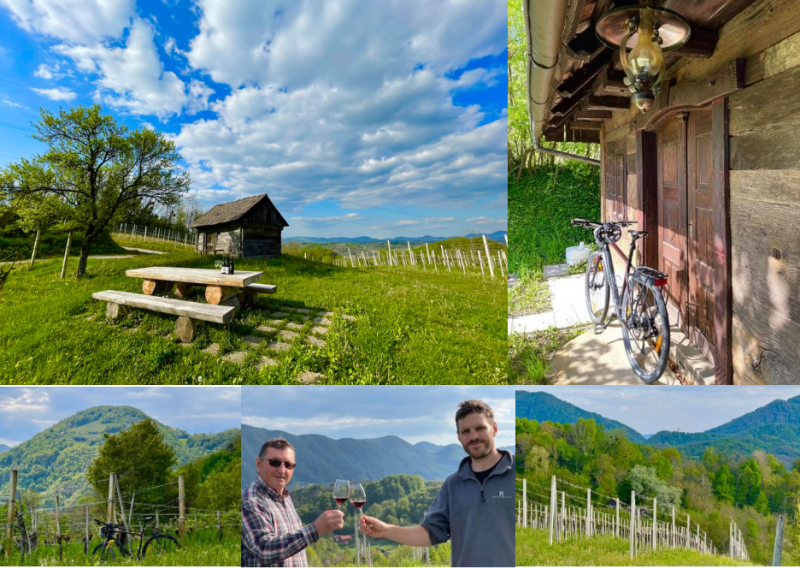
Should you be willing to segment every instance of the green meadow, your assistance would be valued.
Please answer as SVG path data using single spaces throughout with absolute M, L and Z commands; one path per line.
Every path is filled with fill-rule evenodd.
M 213 269 L 214 259 L 174 245 L 117 240 L 117 244 L 166 251 L 161 255 L 142 254 L 120 259 L 89 259 L 87 274 L 81 281 L 73 279 L 78 259 L 70 258 L 66 279 L 60 280 L 61 259 L 38 260 L 33 268 L 18 262 L 0 294 L 0 384 L 294 384 L 298 382 L 324 384 L 507 384 L 507 297 L 503 278 L 398 267 L 343 268 L 292 256 L 236 262 L 237 270 L 263 270 L 262 284 L 277 284 L 277 294 L 260 296 L 258 307 L 240 311 L 229 325 L 208 324 L 189 346 L 180 344 L 174 334 L 175 316 L 134 309 L 115 324 L 105 319 L 105 303 L 92 300 L 92 292 L 111 290 L 141 293 L 141 280 L 124 276 L 127 269 L 159 265 Z M 188 299 L 205 302 L 201 286 Z M 314 316 L 327 318 L 324 326 L 317 325 Z

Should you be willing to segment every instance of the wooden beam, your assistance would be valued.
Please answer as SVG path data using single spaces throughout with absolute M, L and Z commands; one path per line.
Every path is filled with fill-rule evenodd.
M 575 121 L 568 124 L 568 129 L 579 130 L 584 130 L 599 131 L 603 125 L 599 122 L 587 121 Z
M 607 96 L 605 95 L 615 96 L 630 97 L 631 93 L 627 85 L 625 85 L 623 80 L 625 75 L 621 71 L 617 71 L 607 66 L 599 72 L 592 85 L 592 93 L 597 96 Z
M 601 70 L 608 62 L 610 54 L 609 50 L 605 55 L 596 57 L 571 74 L 570 77 L 563 81 L 556 89 L 560 96 L 565 97 L 571 97 L 578 93 L 590 84 Z
M 716 262 L 714 268 L 715 311 L 714 315 L 715 331 L 714 345 L 715 365 L 715 383 L 720 384 L 733 384 L 732 347 L 731 345 L 732 325 L 731 247 L 730 226 L 729 125 L 729 117 L 727 96 L 714 101 L 712 106 L 713 198 L 714 224 L 714 255 Z
M 702 106 L 720 97 L 728 95 L 744 88 L 744 59 L 736 59 L 718 71 L 707 78 L 702 80 L 684 83 L 678 83 L 670 92 L 669 105 L 673 107 L 686 106 Z
M 233 308 L 180 300 L 155 296 L 149 296 L 133 293 L 108 290 L 91 294 L 93 299 L 139 308 L 193 318 L 216 323 L 226 323 L 231 320 L 235 312 Z
M 708 58 L 712 56 L 716 48 L 718 36 L 717 30 L 711 29 L 693 28 L 688 42 L 680 48 L 673 50 L 668 53 L 690 58 Z
M 562 98 L 560 102 L 551 108 L 551 115 L 555 117 L 559 116 L 563 117 L 569 114 L 578 107 L 587 91 L 582 91 L 572 96 L 563 98 Z
M 578 58 L 582 55 L 589 58 L 598 56 L 604 50 L 608 51 L 608 48 L 600 42 L 596 35 L 594 26 L 590 24 L 586 29 L 574 36 L 567 46 Z
M 608 120 L 612 119 L 613 115 L 611 111 L 599 111 L 576 111 L 573 116 L 574 119 L 580 121 L 584 120 L 587 121 L 601 121 Z
M 564 128 L 559 128 L 557 129 L 549 129 L 544 132 L 544 140 L 550 142 L 564 142 Z
M 589 96 L 588 101 L 586 106 L 586 110 L 611 110 L 630 109 L 631 102 L 629 98 L 621 97 L 599 96 Z

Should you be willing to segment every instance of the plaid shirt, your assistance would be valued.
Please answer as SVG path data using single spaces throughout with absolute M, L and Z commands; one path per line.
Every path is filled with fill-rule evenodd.
M 305 548 L 318 540 L 319 536 L 313 524 L 303 525 L 287 490 L 280 495 L 266 484 L 261 478 L 257 477 L 255 481 L 243 492 L 241 500 L 242 514 L 241 545 L 241 559 L 243 567 L 273 566 L 304 567 L 308 566 Z

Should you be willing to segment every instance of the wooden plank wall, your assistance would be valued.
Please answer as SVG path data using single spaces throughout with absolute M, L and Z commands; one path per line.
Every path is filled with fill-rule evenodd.
M 730 97 L 730 160 L 733 304 L 733 354 L 734 382 L 738 384 L 800 384 L 800 127 L 800 49 L 800 21 L 794 18 L 796 33 L 764 51 L 758 59 L 764 79 Z
M 261 257 L 276 257 L 281 255 L 281 241 L 282 227 L 267 225 L 254 225 L 250 224 L 244 230 L 244 258 Z

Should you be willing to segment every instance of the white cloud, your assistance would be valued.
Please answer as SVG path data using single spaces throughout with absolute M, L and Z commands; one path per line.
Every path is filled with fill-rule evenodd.
M 29 111 L 29 107 L 26 106 L 15 102 L 10 100 L 6 98 L 3 98 L 3 103 L 10 106 L 19 108 L 28 109 Z
M 419 221 L 407 220 L 401 220 L 396 223 L 396 225 L 400 226 L 409 225 L 413 225 L 421 223 Z
M 467 223 L 472 223 L 480 225 L 499 223 L 506 223 L 508 219 L 491 219 L 484 217 L 477 217 L 471 218 L 466 220 Z
M 425 222 L 432 223 L 438 223 L 454 221 L 456 219 L 452 217 L 440 217 L 442 218 L 435 217 L 431 217 L 429 218 L 425 218 Z
M 6 7 L 17 24 L 26 31 L 39 33 L 63 40 L 76 43 L 96 40 L 106 37 L 116 37 L 122 32 L 135 12 L 135 0 L 0 0 L 0 6 Z
M 48 410 L 50 401 L 48 391 L 44 389 L 38 389 L 24 388 L 19 396 L 15 398 L 10 396 L 0 399 L 0 413 L 18 414 L 25 414 L 40 411 Z
M 314 225 L 320 227 L 324 227 L 336 225 L 350 221 L 358 221 L 363 218 L 358 213 L 349 213 L 349 214 L 337 216 L 319 217 L 307 217 L 299 216 L 290 218 L 293 224 Z
M 76 93 L 67 88 L 60 87 L 49 89 L 30 88 L 34 91 L 53 100 L 60 101 L 71 101 L 77 97 Z
M 91 45 L 71 45 L 63 44 L 55 47 L 56 51 L 73 59 L 78 69 L 88 74 L 99 74 L 96 84 L 98 88 L 97 96 L 105 103 L 141 115 L 152 114 L 162 118 L 181 113 L 184 109 L 189 115 L 208 108 L 208 98 L 214 91 L 199 81 L 194 81 L 188 86 L 173 72 L 165 71 L 154 42 L 154 30 L 149 22 L 135 18 L 124 47 L 112 47 L 99 43 Z

